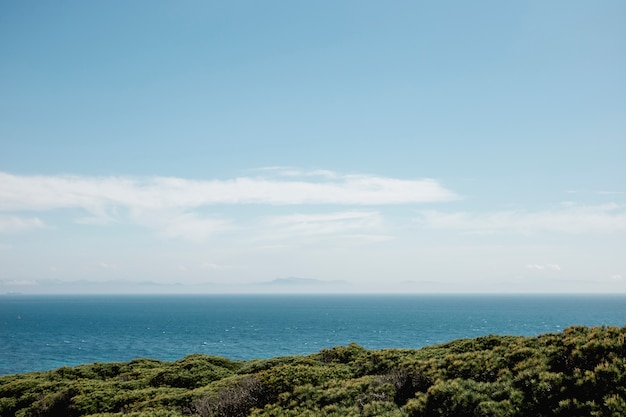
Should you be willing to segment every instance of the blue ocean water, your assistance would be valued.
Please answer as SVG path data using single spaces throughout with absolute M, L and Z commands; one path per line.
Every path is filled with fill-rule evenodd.
M 245 359 L 312 353 L 324 348 L 355 342 L 367 348 L 415 348 L 457 339 L 490 334 L 531 335 L 560 331 L 569 325 L 609 325 L 624 326 L 626 322 L 626 295 L 583 296 L 579 295 L 546 296 L 476 295 L 382 295 L 378 296 L 314 295 L 250 296 L 0 296 L 0 375 L 50 369 L 100 361 L 127 361 L 140 356 L 173 361 L 193 352 Z

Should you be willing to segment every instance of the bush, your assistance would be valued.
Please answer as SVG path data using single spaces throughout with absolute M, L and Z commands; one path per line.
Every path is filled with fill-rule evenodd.
M 216 394 L 203 396 L 194 400 L 192 407 L 193 411 L 202 417 L 212 417 L 216 416 L 225 417 L 243 417 L 247 416 L 252 408 L 260 408 L 273 401 L 274 395 L 267 385 L 257 378 L 252 376 L 240 378 L 234 386 L 221 389 Z
M 164 385 L 172 387 L 193 389 L 227 377 L 233 374 L 240 365 L 227 359 L 201 355 L 190 355 L 179 361 L 175 362 L 170 366 L 156 374 L 150 381 L 150 385 L 157 387 Z

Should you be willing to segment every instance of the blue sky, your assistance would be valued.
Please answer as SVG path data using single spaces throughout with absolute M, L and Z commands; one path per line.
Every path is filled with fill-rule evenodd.
M 626 27 L 626 5 L 623 1 L 329 2 L 210 2 L 190 1 L 24 2 L 0 3 L 0 292 L 257 292 L 280 291 L 417 292 L 626 292 Z M 319 280 L 285 285 L 270 282 L 289 277 Z

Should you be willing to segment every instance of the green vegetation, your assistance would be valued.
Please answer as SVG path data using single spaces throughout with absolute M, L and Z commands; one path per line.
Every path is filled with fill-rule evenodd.
M 88 416 L 173 417 L 197 415 L 203 417 L 355 416 L 424 417 L 447 416 L 609 416 L 613 417 L 626 416 L 626 327 L 571 327 L 560 333 L 531 337 L 491 336 L 460 340 L 416 350 L 390 350 L 369 351 L 355 344 L 329 349 L 304 357 L 286 357 L 263 360 L 233 361 L 224 358 L 193 354 L 175 362 L 139 359 L 126 363 L 98 363 L 49 371 L 0 377 L 0 417 Z

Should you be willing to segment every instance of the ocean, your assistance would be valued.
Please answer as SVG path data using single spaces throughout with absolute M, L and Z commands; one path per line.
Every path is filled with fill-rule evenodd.
M 194 352 L 237 359 L 248 359 L 313 353 L 325 348 L 355 342 L 369 349 L 392 348 L 417 348 L 461 338 L 467 338 L 490 334 L 527 336 L 560 331 L 571 325 L 611 325 L 623 327 L 626 323 L 626 295 L 274 295 L 120 296 L 44 296 L 0 295 L 0 375 L 46 370 L 92 362 L 126 361 L 140 357 L 174 361 Z

